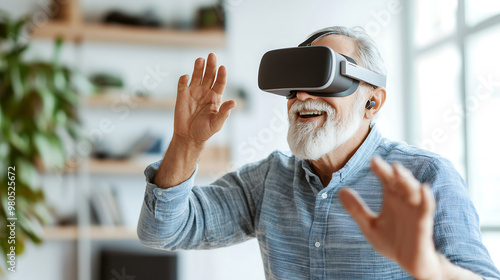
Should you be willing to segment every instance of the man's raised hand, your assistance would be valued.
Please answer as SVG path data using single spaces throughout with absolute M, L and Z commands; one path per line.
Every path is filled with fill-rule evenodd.
M 205 59 L 199 57 L 195 62 L 190 84 L 188 86 L 189 75 L 184 75 L 179 78 L 174 120 L 174 133 L 173 137 L 193 144 L 202 146 L 210 137 L 221 129 L 231 110 L 237 104 L 233 99 L 222 103 L 222 95 L 226 84 L 227 78 L 226 68 L 222 65 L 217 69 L 217 60 L 215 54 L 209 53 L 205 68 Z
M 237 104 L 233 99 L 222 103 L 222 95 L 226 84 L 227 74 L 224 66 L 220 66 L 217 72 L 217 63 L 215 54 L 210 53 L 207 59 L 206 69 L 204 58 L 198 58 L 195 63 L 191 81 L 188 86 L 189 75 L 183 75 L 179 79 L 174 117 L 174 130 L 172 139 L 154 179 L 154 183 L 161 188 L 167 188 L 175 186 L 187 180 L 193 173 L 200 158 L 205 143 L 210 137 L 221 129 L 231 110 Z
M 381 211 L 377 217 L 354 191 L 347 188 L 342 189 L 339 194 L 339 198 L 344 207 L 359 225 L 362 232 L 374 248 L 383 255 L 397 262 L 400 266 L 417 279 L 440 279 L 443 261 L 441 256 L 436 252 L 433 240 L 433 214 L 436 206 L 435 201 L 429 186 L 421 183 L 414 178 L 410 171 L 399 164 L 390 165 L 379 158 L 373 158 L 372 163 L 372 170 L 379 178 L 382 184 L 384 199 Z

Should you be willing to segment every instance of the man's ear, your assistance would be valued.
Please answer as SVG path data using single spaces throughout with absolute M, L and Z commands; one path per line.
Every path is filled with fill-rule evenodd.
M 377 87 L 377 88 L 370 90 L 370 92 L 368 96 L 371 96 L 370 100 L 375 102 L 374 106 L 370 109 L 365 109 L 365 116 L 364 114 L 365 119 L 370 119 L 374 118 L 376 114 L 377 114 L 384 104 L 385 103 L 386 95 L 386 89 L 383 87 Z

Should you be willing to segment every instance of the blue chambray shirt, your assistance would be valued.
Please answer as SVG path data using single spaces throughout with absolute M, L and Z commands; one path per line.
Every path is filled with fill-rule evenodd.
M 239 243 L 254 237 L 258 239 L 267 279 L 408 279 L 412 278 L 394 262 L 384 257 L 374 250 L 360 231 L 358 226 L 341 205 L 338 199 L 338 190 L 348 186 L 356 190 L 373 211 L 379 212 L 383 201 L 381 182 L 370 170 L 370 159 L 377 155 L 390 163 L 399 162 L 412 171 L 416 178 L 431 185 L 437 204 L 434 220 L 434 240 L 436 248 L 452 262 L 476 273 L 486 279 L 500 279 L 500 275 L 482 242 L 477 214 L 469 197 L 464 181 L 449 161 L 435 154 L 401 143 L 382 138 L 374 125 L 366 140 L 342 169 L 334 173 L 328 186 L 324 187 L 308 162 L 280 152 L 274 152 L 266 159 L 246 165 L 234 172 L 229 173 L 207 186 L 192 186 L 196 171 L 186 182 L 172 188 L 162 189 L 152 183 L 160 162 L 148 166 L 145 171 L 147 186 L 137 231 L 141 242 L 146 246 L 166 250 L 215 248 Z

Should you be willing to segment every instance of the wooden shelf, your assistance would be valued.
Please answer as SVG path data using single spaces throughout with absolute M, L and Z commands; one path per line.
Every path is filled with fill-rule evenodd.
M 88 173 L 95 175 L 142 175 L 146 167 L 150 164 L 161 159 L 161 156 L 153 158 L 150 157 L 146 158 L 139 158 L 127 160 L 122 160 L 106 159 L 102 160 L 98 159 L 90 159 L 88 162 Z M 211 146 L 206 148 L 202 154 L 198 169 L 198 174 L 205 175 L 217 174 L 227 170 L 230 160 L 230 148 L 227 146 Z
M 111 94 L 105 93 L 107 94 L 99 94 L 88 96 L 82 98 L 82 104 L 86 107 L 104 108 L 119 105 L 127 105 L 131 109 L 155 109 L 153 110 L 164 109 L 173 110 L 175 106 L 175 98 L 161 97 L 135 97 L 132 99 L 128 98 L 128 94 L 124 94 L 116 93 Z
M 82 236 L 79 235 L 79 230 L 77 226 L 54 226 L 44 228 L 43 236 L 44 240 L 76 240 L 83 237 L 96 240 L 110 239 L 117 240 L 125 240 L 138 239 L 137 234 L 135 230 L 121 226 L 111 227 L 113 226 L 90 226 L 82 229 Z
M 170 110 L 174 110 L 176 101 L 175 97 L 159 97 L 155 96 L 147 97 L 131 97 L 126 93 L 115 92 L 115 93 L 102 93 L 83 97 L 81 101 L 82 105 L 89 108 L 109 108 L 118 105 L 127 105 L 131 110 L 139 109 L 162 110 L 160 109 Z M 243 110 L 245 106 L 245 102 L 241 99 L 235 98 L 231 98 L 237 102 L 237 106 L 232 110 Z
M 160 154 L 156 156 L 140 156 L 136 158 L 119 160 L 120 159 L 98 159 L 92 158 L 79 163 L 75 166 L 69 166 L 63 169 L 63 172 L 70 174 L 75 173 L 80 167 L 83 172 L 87 172 L 91 175 L 122 175 L 143 176 L 145 168 L 149 165 L 163 158 Z M 219 146 L 209 146 L 204 149 L 198 167 L 198 174 L 201 175 L 210 176 L 229 172 L 228 168 L 230 167 L 230 147 L 221 145 Z M 39 171 L 44 174 L 51 174 L 61 172 L 60 170 L 48 170 L 43 167 L 43 163 L 40 161 L 37 167 Z
M 64 41 L 79 42 L 90 41 L 120 43 L 145 44 L 157 45 L 203 47 L 223 47 L 225 44 L 225 32 L 221 29 L 193 30 L 180 30 L 161 28 L 154 28 L 114 25 L 85 23 L 73 25 L 63 22 L 52 21 L 33 30 L 32 37 L 37 38 L 54 38 L 61 37 Z
M 47 38 L 52 39 L 60 37 L 66 41 L 75 42 L 93 41 L 117 43 L 140 44 L 162 45 L 186 47 L 223 47 L 226 42 L 225 32 L 222 28 L 195 30 L 178 30 L 174 29 L 119 25 L 112 24 L 92 23 L 85 22 L 82 10 L 77 0 L 66 0 L 64 4 L 60 3 L 58 11 L 52 20 L 45 24 L 42 24 L 36 27 L 31 34 L 33 38 Z
M 131 159 L 126 159 L 122 160 L 116 159 L 90 159 L 86 162 L 87 170 L 90 174 L 97 175 L 142 175 L 147 166 L 156 161 L 160 160 L 162 156 L 152 157 L 142 157 Z M 207 175 L 219 173 L 227 170 L 230 160 L 230 148 L 227 146 L 211 146 L 204 149 L 198 168 L 198 174 Z
M 73 240 L 77 239 L 77 227 L 75 226 L 53 226 L 49 227 L 45 227 L 43 231 L 43 235 L 42 236 L 44 240 Z

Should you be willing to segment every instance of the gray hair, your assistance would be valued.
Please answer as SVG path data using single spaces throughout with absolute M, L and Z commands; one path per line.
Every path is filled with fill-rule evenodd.
M 336 33 L 342 35 L 352 38 L 356 41 L 357 45 L 356 53 L 360 59 L 359 64 L 364 67 L 379 74 L 386 76 L 386 71 L 384 63 L 376 44 L 373 39 L 369 36 L 363 28 L 359 26 L 351 27 L 352 28 L 341 26 L 334 26 L 325 28 L 324 28 L 313 33 L 314 34 L 325 31 L 331 31 Z

